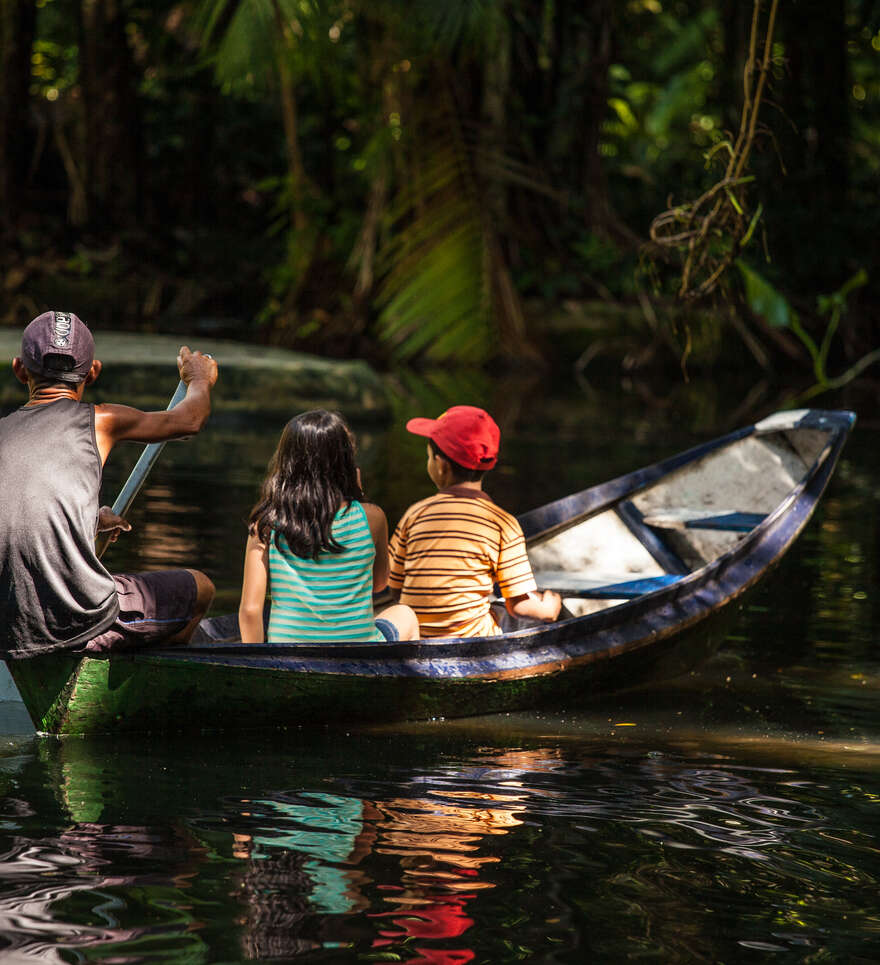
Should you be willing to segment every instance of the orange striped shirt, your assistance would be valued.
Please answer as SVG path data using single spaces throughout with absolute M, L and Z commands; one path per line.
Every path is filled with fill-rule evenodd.
M 451 487 L 409 507 L 393 533 L 390 543 L 390 589 L 400 591 L 400 602 L 410 606 L 417 613 L 422 637 L 461 636 L 493 636 L 501 632 L 490 611 L 490 597 L 496 582 L 504 599 L 536 590 L 521 528 L 516 518 L 494 504 L 486 493 L 467 487 Z

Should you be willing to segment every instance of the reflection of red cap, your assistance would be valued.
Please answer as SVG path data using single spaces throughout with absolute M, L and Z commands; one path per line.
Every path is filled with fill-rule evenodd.
M 405 428 L 410 432 L 431 439 L 443 453 L 456 463 L 468 469 L 477 470 L 491 470 L 496 464 L 501 432 L 488 413 L 477 407 L 463 405 L 450 408 L 437 419 L 415 418 L 408 421 Z

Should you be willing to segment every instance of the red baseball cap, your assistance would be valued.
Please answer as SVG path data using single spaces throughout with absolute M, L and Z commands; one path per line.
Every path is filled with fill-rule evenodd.
M 410 432 L 431 439 L 446 456 L 463 467 L 474 470 L 491 470 L 496 464 L 500 440 L 500 431 L 497 425 L 485 410 L 472 406 L 462 405 L 450 408 L 437 419 L 415 418 L 408 421 L 405 428 Z

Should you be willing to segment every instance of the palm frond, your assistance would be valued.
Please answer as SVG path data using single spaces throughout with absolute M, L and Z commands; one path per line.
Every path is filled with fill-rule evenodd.
M 211 51 L 210 56 L 218 82 L 229 90 L 243 89 L 264 86 L 271 74 L 274 61 L 274 47 L 277 31 L 274 24 L 274 10 L 272 0 L 201 0 L 193 13 L 193 22 L 207 49 Z
M 234 88 L 240 85 L 262 84 L 274 74 L 274 50 L 276 33 L 271 0 L 250 0 L 239 5 L 219 45 L 215 65 L 215 71 L 218 81 L 227 88 Z
M 330 43 L 326 36 L 330 5 L 324 0 L 202 0 L 194 14 L 195 25 L 206 44 L 214 47 L 213 62 L 218 83 L 231 90 L 264 87 L 274 81 L 278 56 L 291 57 L 300 71 L 313 68 L 315 62 L 325 58 Z M 279 27 L 279 21 L 289 42 L 284 43 Z
M 502 14 L 505 0 L 445 0 L 439 3 L 435 0 L 414 0 L 411 9 L 421 35 L 429 38 L 434 49 L 451 50 L 458 46 L 473 47 L 482 46 L 487 36 L 487 24 Z
M 465 159 L 454 143 L 443 146 L 431 145 L 430 161 L 397 198 L 395 225 L 388 243 L 380 253 L 380 269 L 385 273 L 376 298 L 379 313 L 378 330 L 398 358 L 407 359 L 420 355 L 436 360 L 483 361 L 491 351 L 493 329 L 487 249 L 481 209 L 466 185 Z

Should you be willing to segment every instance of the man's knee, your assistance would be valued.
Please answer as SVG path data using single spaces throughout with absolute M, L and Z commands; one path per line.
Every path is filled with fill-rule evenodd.
M 194 579 L 196 584 L 195 615 L 200 617 L 204 615 L 210 607 L 213 601 L 215 594 L 215 586 L 211 579 L 202 572 L 197 570 L 188 570 Z

